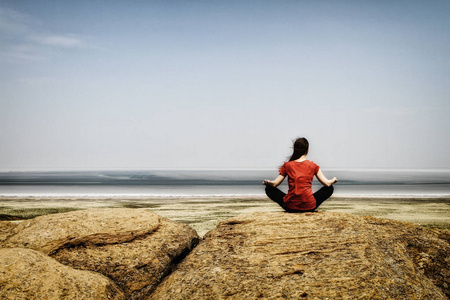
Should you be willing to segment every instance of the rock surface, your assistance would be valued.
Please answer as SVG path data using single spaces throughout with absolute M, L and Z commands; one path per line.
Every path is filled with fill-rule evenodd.
M 125 299 L 121 290 L 109 279 L 99 274 L 93 272 L 76 270 L 70 267 L 61 264 L 55 260 L 40 252 L 34 250 L 21 248 L 5 248 L 0 250 L 0 299 L 118 299 Z
M 112 279 L 125 293 L 127 299 L 138 299 L 143 297 L 151 291 L 171 270 L 173 265 L 195 246 L 199 238 L 195 230 L 186 225 L 180 224 L 159 216 L 144 209 L 92 209 L 42 216 L 27 220 L 12 228 L 5 224 L 0 231 L 3 237 L 0 241 L 2 247 L 16 247 L 29 248 L 40 251 L 73 268 L 98 272 Z
M 6 221 L 0 221 L 0 245 L 3 245 L 6 240 L 13 234 L 12 232 L 13 230 L 17 225 L 12 222 Z
M 449 287 L 450 273 L 449 267 L 450 259 L 449 232 L 418 227 L 411 224 L 370 217 L 361 217 L 342 213 L 320 212 L 300 214 L 276 213 L 255 213 L 234 218 L 220 223 L 218 227 L 207 234 L 203 240 L 152 293 L 149 299 L 363 299 L 447 299 L 450 295 Z

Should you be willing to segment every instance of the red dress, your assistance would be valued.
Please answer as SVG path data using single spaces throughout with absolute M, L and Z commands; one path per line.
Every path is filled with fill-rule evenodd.
M 280 174 L 284 176 L 288 176 L 289 189 L 287 194 L 284 198 L 284 207 L 295 210 L 313 210 L 316 206 L 316 201 L 313 195 L 312 186 L 313 177 L 316 175 L 319 170 L 319 166 L 313 162 L 308 160 L 299 162 L 293 161 L 286 162 L 279 170 Z

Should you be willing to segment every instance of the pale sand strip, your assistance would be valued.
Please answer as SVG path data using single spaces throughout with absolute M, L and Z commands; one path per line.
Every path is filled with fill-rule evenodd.
M 176 221 L 189 224 L 197 230 L 199 235 L 203 235 L 215 227 L 221 221 L 241 214 L 255 212 L 270 212 L 283 211 L 279 206 L 265 197 L 224 197 L 174 198 L 137 198 L 127 199 L 105 198 L 29 198 L 0 197 L 0 214 L 27 217 L 51 213 L 68 211 L 78 209 L 84 209 L 106 207 L 128 207 L 145 208 Z M 417 224 L 444 229 L 450 229 L 450 197 L 420 198 L 349 197 L 333 197 L 321 206 L 319 210 L 351 213 L 358 215 L 368 215 L 410 222 Z

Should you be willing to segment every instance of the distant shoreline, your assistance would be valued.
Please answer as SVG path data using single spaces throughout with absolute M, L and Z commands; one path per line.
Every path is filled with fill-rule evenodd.
M 265 196 L 256 195 L 250 196 L 241 195 L 233 196 L 193 196 L 189 197 L 177 196 L 169 197 L 165 196 L 157 197 L 148 196 L 132 197 L 87 197 L 35 196 L 31 197 L 15 196 L 16 197 L 0 196 L 0 220 L 9 220 L 29 218 L 47 214 L 66 212 L 75 210 L 118 207 L 135 208 L 145 208 L 162 216 L 192 226 L 201 235 L 216 227 L 219 222 L 238 215 L 255 212 L 276 212 L 283 211 L 280 207 Z M 416 196 L 405 197 L 401 196 L 394 197 L 378 196 L 333 196 L 320 207 L 318 211 L 331 211 L 379 217 L 408 222 L 429 227 L 436 227 L 442 229 L 450 229 L 450 196 L 430 196 L 426 197 Z
M 0 195 L 0 201 L 4 200 L 21 199 L 26 198 L 32 200 L 42 199 L 57 200 L 89 200 L 87 199 L 98 200 L 106 199 L 115 200 L 132 200 L 145 200 L 186 199 L 244 199 L 268 199 L 267 195 L 247 195 L 243 194 L 229 195 L 117 195 L 113 194 L 97 195 L 35 195 Z M 382 195 L 378 194 L 358 195 L 333 195 L 332 199 L 393 199 L 404 199 L 411 200 L 415 199 L 422 200 L 435 200 L 437 199 L 450 201 L 450 195 Z

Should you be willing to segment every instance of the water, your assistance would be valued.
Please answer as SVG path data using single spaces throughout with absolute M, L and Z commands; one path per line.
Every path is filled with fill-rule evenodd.
M 264 196 L 264 187 L 261 183 L 263 179 L 274 179 L 278 174 L 276 170 L 167 170 L 127 171 L 83 171 L 61 172 L 6 172 L 0 173 L 0 196 L 7 197 L 59 197 L 96 198 L 189 197 L 203 197 L 228 196 L 232 197 L 251 196 Z M 324 169 L 324 174 L 330 178 L 336 176 L 340 180 L 335 186 L 335 196 L 370 196 L 393 197 L 429 197 L 450 196 L 450 170 L 360 170 Z M 315 180 L 313 188 L 318 189 L 321 185 Z M 287 192 L 287 186 L 286 181 L 280 188 Z

